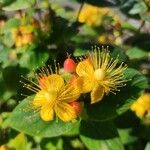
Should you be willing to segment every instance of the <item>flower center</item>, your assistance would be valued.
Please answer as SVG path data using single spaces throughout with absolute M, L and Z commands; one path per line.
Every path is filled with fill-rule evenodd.
M 104 79 L 106 74 L 104 70 L 102 69 L 97 69 L 96 71 L 95 69 L 94 76 L 96 80 L 103 80 Z
M 47 91 L 45 95 L 46 99 L 47 99 L 51 101 L 55 100 L 57 96 L 57 92 L 55 91 L 49 91 L 48 93 Z

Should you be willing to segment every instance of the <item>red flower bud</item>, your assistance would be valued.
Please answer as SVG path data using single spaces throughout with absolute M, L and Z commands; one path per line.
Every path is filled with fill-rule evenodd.
M 76 113 L 76 115 L 79 115 L 80 114 L 82 110 L 82 106 L 80 102 L 76 101 L 71 102 L 70 104 L 74 109 Z
M 69 58 L 71 57 L 69 55 L 68 57 L 64 62 L 64 69 L 65 71 L 70 73 L 75 72 L 76 68 L 76 64 L 73 59 Z

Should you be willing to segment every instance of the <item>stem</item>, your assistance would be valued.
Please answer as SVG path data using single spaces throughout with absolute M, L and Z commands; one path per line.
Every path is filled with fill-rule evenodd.
M 138 30 L 139 33 L 145 24 L 145 20 L 143 20 Z
M 80 6 L 76 19 L 77 22 L 79 19 L 80 14 L 85 2 L 85 0 L 83 0 Z

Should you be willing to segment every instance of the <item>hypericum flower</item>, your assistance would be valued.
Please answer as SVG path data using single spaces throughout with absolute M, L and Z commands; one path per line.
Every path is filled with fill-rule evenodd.
M 1 145 L 0 148 L 0 150 L 8 150 L 7 146 L 5 145 Z
M 118 32 L 118 35 L 112 34 L 100 34 L 102 35 L 98 36 L 98 39 L 97 39 L 100 44 L 110 44 L 114 43 L 116 45 L 121 45 L 122 44 L 122 40 L 120 35 L 119 34 L 121 33 Z
M 31 43 L 33 41 L 33 37 L 32 28 L 31 26 L 20 26 L 22 27 L 12 29 L 12 36 L 15 41 L 15 43 L 16 47 L 20 47 L 27 44 Z
M 31 90 L 36 92 L 36 94 L 33 100 L 32 104 L 35 106 L 40 108 L 40 114 L 41 118 L 45 121 L 50 121 L 54 119 L 54 114 L 56 114 L 56 116 L 65 122 L 74 120 L 77 116 L 75 109 L 70 104 L 70 103 L 75 101 L 79 98 L 80 94 L 80 89 L 78 85 L 78 79 L 73 82 L 75 83 L 65 83 L 64 80 L 61 75 L 60 75 L 56 73 L 54 74 L 49 72 L 46 68 L 44 73 L 42 69 L 42 72 L 38 74 L 37 79 L 39 84 L 33 83 L 36 87 L 30 86 L 32 85 L 25 84 L 26 87 Z
M 86 4 L 82 9 L 79 16 L 79 22 L 84 23 L 86 23 L 91 26 L 95 26 L 100 24 L 104 15 L 105 15 L 111 10 L 108 8 L 102 8 Z
M 149 113 L 150 111 L 150 93 L 146 93 L 142 95 L 137 99 L 137 101 L 132 104 L 131 108 L 132 112 L 133 110 L 139 118 L 143 118 L 144 116 L 145 115 Z
M 126 85 L 123 83 L 127 81 L 123 79 L 123 73 L 127 67 L 127 66 L 122 63 L 119 66 L 118 63 L 119 59 L 115 59 L 111 58 L 111 57 L 107 47 L 107 49 L 104 49 L 103 47 L 102 52 L 99 48 L 95 48 L 92 52 L 89 52 L 89 55 L 78 64 L 76 69 L 76 73 L 81 77 L 83 82 L 82 89 L 82 93 L 92 92 L 91 93 L 91 103 L 95 103 L 100 101 L 103 97 L 105 92 L 107 94 L 110 92 L 114 93 L 115 91 L 119 91 L 118 88 Z

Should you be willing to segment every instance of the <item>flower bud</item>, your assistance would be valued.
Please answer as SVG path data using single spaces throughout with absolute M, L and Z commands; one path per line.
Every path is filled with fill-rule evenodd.
M 70 104 L 74 109 L 76 113 L 76 115 L 79 115 L 80 114 L 82 110 L 82 106 L 80 102 L 76 101 L 71 102 Z
M 76 64 L 73 59 L 69 58 L 71 57 L 69 55 L 68 57 L 64 62 L 64 69 L 65 71 L 70 73 L 75 72 L 76 68 Z

